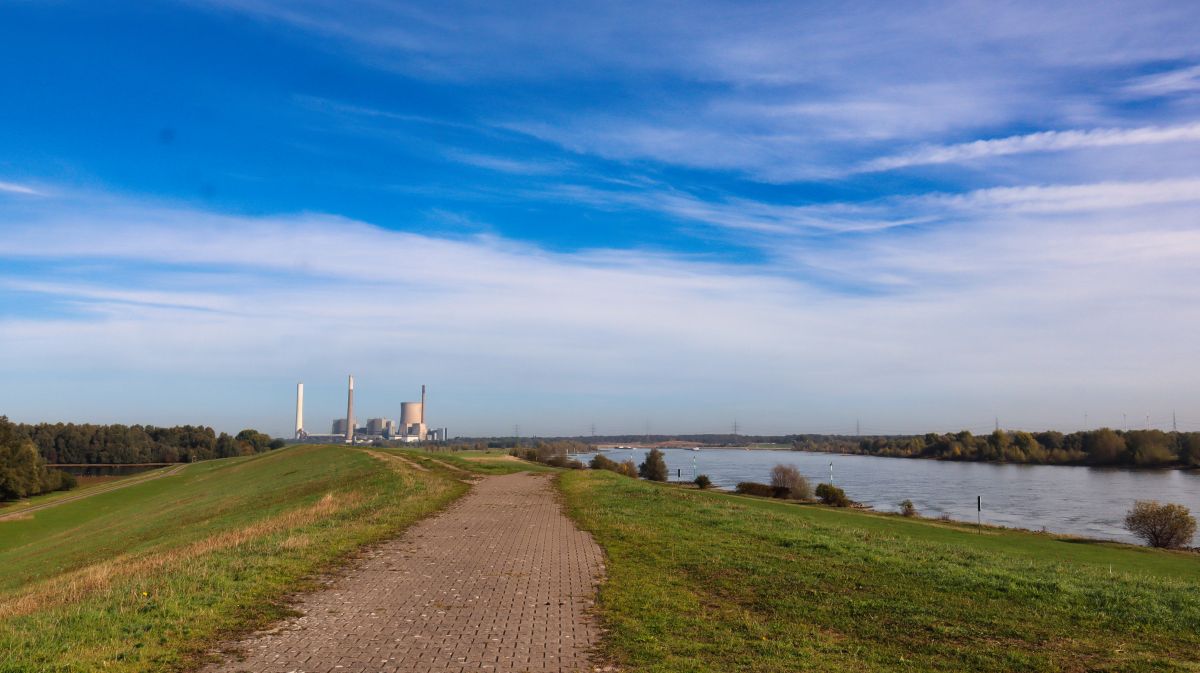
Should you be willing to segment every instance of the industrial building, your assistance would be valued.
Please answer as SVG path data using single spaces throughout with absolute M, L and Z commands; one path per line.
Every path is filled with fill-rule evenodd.
M 346 417 L 333 419 L 330 435 L 313 435 L 307 432 L 304 426 L 304 383 L 297 383 L 295 439 L 303 442 L 341 441 L 348 443 L 373 441 L 378 439 L 408 442 L 445 441 L 447 437 L 447 428 L 429 428 L 426 422 L 426 388 L 422 384 L 420 401 L 401 402 L 399 423 L 387 418 L 369 418 L 364 428 L 356 423 L 354 407 L 355 403 L 354 376 L 348 376 Z

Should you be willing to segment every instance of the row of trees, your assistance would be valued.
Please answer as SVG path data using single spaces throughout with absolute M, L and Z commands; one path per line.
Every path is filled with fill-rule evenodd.
M 843 443 L 830 444 L 808 441 L 792 444 L 798 450 L 831 451 L 897 457 L 912 457 L 951 460 L 1049 464 L 1071 464 L 1154 467 L 1200 467 L 1200 432 L 1165 432 L 1158 430 L 1119 431 L 1104 428 L 1067 434 L 1055 431 L 1037 433 L 997 430 L 988 435 L 976 436 L 968 431 L 944 434 L 931 433 L 921 436 L 872 437 L 860 440 L 856 445 L 848 447 Z
M 217 434 L 212 428 L 191 426 L 164 428 L 141 426 L 73 424 L 15 424 L 0 415 L 0 500 L 11 500 L 56 490 L 65 490 L 76 486 L 73 475 L 51 468 L 47 464 L 114 464 L 187 462 L 252 454 L 283 447 L 284 442 L 252 429 L 245 429 L 233 437 L 226 433 Z
M 167 428 L 137 425 L 51 424 L 16 424 L 16 431 L 30 439 L 43 459 L 52 464 L 115 464 L 187 462 L 252 454 L 284 446 L 284 442 L 252 429 L 245 429 L 233 437 L 226 433 L 217 433 L 209 427 L 187 425 Z
M 53 491 L 69 489 L 75 485 L 74 477 L 61 471 L 47 468 L 45 461 L 39 454 L 33 442 L 5 417 L 0 417 L 0 501 L 16 499 Z

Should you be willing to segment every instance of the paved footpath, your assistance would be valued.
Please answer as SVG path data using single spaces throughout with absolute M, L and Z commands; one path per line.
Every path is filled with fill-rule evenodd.
M 403 536 L 373 549 L 364 560 L 322 590 L 302 598 L 296 607 L 303 615 L 231 646 L 242 654 L 203 669 L 207 673 L 346 673 L 491 671 L 521 673 L 590 671 L 589 650 L 598 642 L 599 629 L 589 615 L 596 586 L 604 573 L 601 550 L 587 533 L 580 531 L 562 512 L 548 477 L 523 473 L 485 478 L 443 513 L 412 526 Z

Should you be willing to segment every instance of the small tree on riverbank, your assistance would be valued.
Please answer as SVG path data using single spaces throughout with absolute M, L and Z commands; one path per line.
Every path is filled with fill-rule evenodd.
M 816 494 L 823 504 L 839 507 L 846 507 L 850 506 L 851 502 L 842 489 L 829 483 L 822 483 L 817 486 L 816 490 Z
M 808 482 L 795 466 L 779 464 L 771 470 L 771 485 L 775 490 L 775 497 L 802 500 L 811 498 L 813 492 Z
M 1196 531 L 1197 523 L 1187 507 L 1176 504 L 1161 504 L 1155 501 L 1137 501 L 1125 518 L 1125 527 L 1152 547 L 1167 548 L 1178 548 L 1186 546 L 1192 539 Z
M 667 480 L 668 476 L 668 469 L 662 452 L 656 448 L 650 450 L 644 462 L 638 466 L 638 474 L 643 478 L 649 480 L 662 482 Z

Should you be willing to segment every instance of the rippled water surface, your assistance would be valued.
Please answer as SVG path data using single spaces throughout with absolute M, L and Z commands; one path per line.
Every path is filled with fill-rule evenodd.
M 665 449 L 664 453 L 674 481 L 678 475 L 691 480 L 693 473 L 706 474 L 720 487 L 731 488 L 739 481 L 768 481 L 771 468 L 777 464 L 795 465 L 814 484 L 829 480 L 831 461 L 834 481 L 853 499 L 880 510 L 895 511 L 900 500 L 911 499 L 923 516 L 936 517 L 943 513 L 962 521 L 976 521 L 976 496 L 982 497 L 984 523 L 1100 538 L 1135 541 L 1121 525 L 1125 513 L 1137 499 L 1152 499 L 1183 504 L 1200 516 L 1200 473 L 1174 470 L 1130 470 L 1107 468 L 973 463 L 783 451 L 748 451 L 736 449 Z M 607 456 L 618 461 L 631 458 L 640 463 L 646 450 L 605 450 Z

